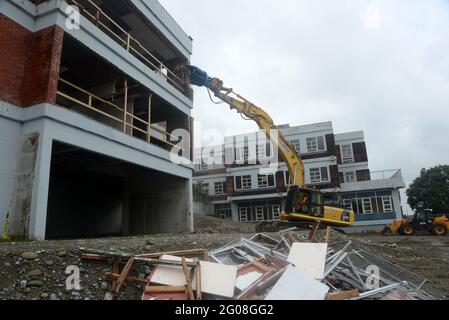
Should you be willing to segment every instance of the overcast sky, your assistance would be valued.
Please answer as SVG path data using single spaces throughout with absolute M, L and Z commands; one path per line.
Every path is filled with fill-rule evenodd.
M 220 77 L 231 87 L 265 109 L 278 124 L 300 125 L 332 120 L 335 133 L 363 130 L 365 134 L 371 171 L 401 168 L 407 184 L 418 175 L 420 168 L 449 163 L 449 1 L 445 0 L 241 0 L 193 0 L 160 0 L 161 3 L 194 40 L 192 63 L 207 71 L 210 75 Z M 237 134 L 257 130 L 256 124 L 244 120 L 224 106 L 211 104 L 205 89 L 195 88 L 195 104 L 194 117 L 201 122 L 203 130 L 217 129 L 223 132 L 232 128 Z

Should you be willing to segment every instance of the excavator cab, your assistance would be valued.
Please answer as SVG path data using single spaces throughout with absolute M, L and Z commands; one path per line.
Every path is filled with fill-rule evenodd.
M 295 186 L 288 191 L 285 212 L 303 214 L 311 216 L 319 217 L 323 217 L 324 213 L 324 206 L 322 194 L 318 189 L 302 188 Z

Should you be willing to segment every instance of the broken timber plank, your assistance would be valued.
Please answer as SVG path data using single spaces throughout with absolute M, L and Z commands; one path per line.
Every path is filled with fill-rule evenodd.
M 127 282 L 132 282 L 137 284 L 141 284 L 145 285 L 148 284 L 148 280 L 134 277 L 129 277 L 124 281 Z M 111 279 L 117 280 L 120 276 L 120 274 L 115 274 L 111 272 L 105 272 L 105 276 L 108 278 L 113 278 Z
M 188 295 L 190 300 L 195 300 L 192 287 L 192 280 L 188 272 L 186 261 L 184 257 L 182 259 L 182 266 L 186 279 L 187 286 L 185 291 L 186 293 L 186 295 Z M 193 268 L 190 270 L 193 271 Z
M 202 300 L 202 296 L 201 281 L 201 266 L 199 261 L 196 268 L 196 296 L 197 300 Z
M 195 249 L 191 250 L 187 250 L 170 252 L 164 252 L 147 254 L 137 255 L 134 257 L 138 258 L 144 258 L 155 259 L 159 258 L 164 255 L 167 255 L 181 257 L 199 257 L 201 256 L 204 261 L 208 261 L 208 250 L 206 249 Z
M 145 293 L 161 293 L 180 292 L 185 292 L 186 290 L 186 286 L 146 286 L 145 289 Z
M 318 221 L 314 223 L 312 228 L 309 234 L 308 239 L 309 241 L 313 241 L 313 240 L 318 229 L 320 225 L 320 222 Z
M 328 293 L 326 299 L 327 300 L 345 300 L 357 297 L 359 297 L 360 294 L 358 289 L 353 289 L 355 290 L 346 291 L 335 293 Z
M 183 266 L 183 263 L 179 261 L 168 260 L 158 259 L 145 258 L 139 257 L 135 257 L 134 260 L 136 262 L 140 262 L 152 265 L 160 265 L 179 266 Z M 190 267 L 194 267 L 198 264 L 195 262 L 185 262 L 186 266 Z
M 132 256 L 128 261 L 124 268 L 123 268 L 122 272 L 117 280 L 115 284 L 111 290 L 111 293 L 116 294 L 117 294 L 128 276 L 133 266 L 134 262 L 134 258 Z

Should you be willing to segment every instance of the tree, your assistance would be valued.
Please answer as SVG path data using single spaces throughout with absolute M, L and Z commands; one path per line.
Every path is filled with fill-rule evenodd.
M 414 211 L 416 209 L 421 205 L 427 209 L 432 209 L 437 212 L 449 212 L 449 165 L 442 165 L 426 170 L 427 169 L 422 169 L 419 177 L 415 179 L 407 190 L 408 203 Z
M 200 183 L 194 183 L 192 187 L 193 193 L 193 200 L 196 202 L 208 203 L 209 201 L 208 195 L 207 191 L 204 190 L 202 186 L 202 185 L 201 181 Z

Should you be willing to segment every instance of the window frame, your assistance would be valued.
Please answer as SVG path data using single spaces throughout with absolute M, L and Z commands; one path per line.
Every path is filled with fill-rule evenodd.
M 258 188 L 261 189 L 265 189 L 272 188 L 276 187 L 275 176 L 272 174 L 259 174 L 258 177 Z M 261 184 L 261 179 L 265 179 L 264 182 L 267 182 L 262 185 Z M 270 184 L 270 177 L 272 180 L 272 184 Z
M 309 170 L 310 182 L 313 184 L 317 183 L 321 183 L 321 168 L 310 168 Z M 316 178 L 316 177 L 318 173 L 318 179 L 313 179 Z M 314 172 L 312 175 L 312 171 Z
M 394 211 L 393 201 L 391 196 L 382 196 L 382 202 L 383 208 L 382 208 L 384 213 L 393 213 Z M 387 210 L 386 208 L 386 204 L 385 204 L 388 200 L 389 204 L 390 210 Z
M 349 171 L 351 172 L 345 172 L 343 173 L 344 177 L 344 183 L 352 183 L 357 182 L 356 175 L 357 174 L 353 171 Z M 353 179 L 352 180 L 351 182 L 349 178 L 348 180 L 348 175 L 351 175 Z
M 248 217 L 248 211 L 250 211 L 250 208 L 246 207 L 239 207 L 238 209 L 239 217 L 239 221 L 242 222 L 249 222 Z M 245 219 L 242 219 L 243 214 L 243 210 L 245 213 L 244 212 Z
M 350 163 L 354 163 L 354 156 L 352 144 L 344 144 L 346 145 L 341 145 L 341 159 L 343 164 Z
M 372 200 L 373 198 L 369 197 L 371 198 L 362 198 L 363 213 L 366 214 L 372 214 L 374 213 L 373 209 Z M 369 210 L 367 210 L 367 204 L 369 204 Z
M 218 196 L 218 195 L 222 195 L 224 194 L 225 186 L 224 187 L 225 182 L 221 182 L 223 181 L 219 182 L 215 182 L 214 185 L 214 194 Z M 217 192 L 217 186 L 220 186 L 221 188 L 221 192 Z
M 242 176 L 235 176 L 234 179 L 235 190 L 240 191 L 247 190 L 251 190 L 252 188 L 252 176 L 250 175 L 246 175 Z M 240 189 L 238 186 L 238 180 L 240 180 Z M 248 185 L 248 178 L 249 180 L 249 188 Z M 246 181 L 243 180 L 247 179 L 246 180 Z M 245 186 L 246 184 L 246 188 Z
M 301 144 L 300 139 L 291 139 L 293 140 L 289 140 L 289 144 L 294 148 L 298 155 L 299 154 L 301 153 Z
M 309 153 L 322 152 L 326 150 L 326 146 L 324 137 L 322 136 L 314 136 L 316 137 L 312 137 L 306 138 L 307 153 L 308 152 Z M 322 144 L 322 148 L 320 148 L 320 144 Z
M 281 206 L 279 205 L 272 205 L 272 213 L 273 221 L 277 221 L 280 220 Z M 275 213 L 276 212 L 278 213 Z
M 249 146 L 245 146 L 236 147 L 236 161 L 240 162 L 244 162 L 249 161 Z
M 254 206 L 255 210 L 256 222 L 258 222 L 265 221 L 264 212 L 264 206 Z M 260 214 L 259 210 L 260 208 L 261 212 Z

